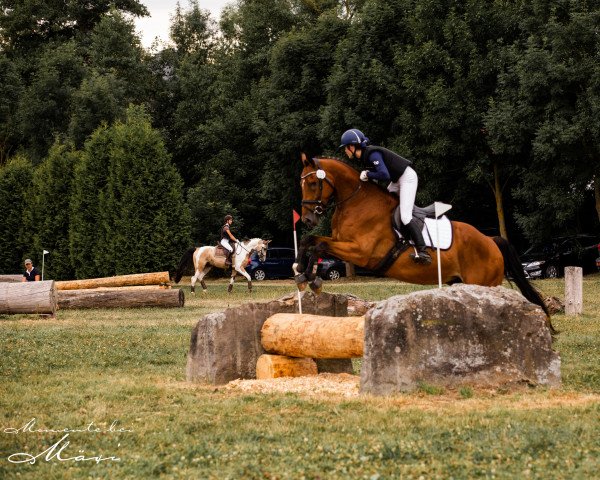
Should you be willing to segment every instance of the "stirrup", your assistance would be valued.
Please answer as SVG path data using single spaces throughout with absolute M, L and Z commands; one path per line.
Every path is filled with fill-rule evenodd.
M 416 254 L 415 252 L 409 254 L 409 256 L 415 263 L 424 265 L 428 265 L 432 263 L 432 259 L 428 252 L 427 253 L 424 249 L 421 251 L 417 250 Z

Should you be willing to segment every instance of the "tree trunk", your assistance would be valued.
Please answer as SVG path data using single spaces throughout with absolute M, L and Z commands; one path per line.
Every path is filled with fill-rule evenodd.
M 595 203 L 597 214 L 600 222 L 600 174 L 595 176 L 594 181 Z
M 168 271 L 163 272 L 145 273 L 91 279 L 67 281 L 57 281 L 57 290 L 65 290 L 88 289 L 102 287 L 116 287 L 142 285 L 152 285 L 167 284 L 170 280 Z
M 493 165 L 494 173 L 494 193 L 496 204 L 497 217 L 498 217 L 500 235 L 505 239 L 508 240 L 505 219 L 503 203 L 503 195 L 502 188 L 500 182 L 500 176 L 497 162 L 494 161 Z
M 16 275 L 0 275 L 0 282 L 11 282 L 13 283 L 22 281 L 23 275 L 19 274 L 14 274 Z
M 258 358 L 256 366 L 256 379 L 268 379 L 284 377 L 295 377 L 313 375 L 318 375 L 317 365 L 313 359 L 307 358 L 295 358 L 286 356 L 263 354 Z
M 36 313 L 37 314 L 50 314 L 54 315 L 57 305 L 57 299 L 55 281 L 36 281 L 34 282 L 4 283 L 0 283 L 0 314 Z
M 114 308 L 162 307 L 164 308 L 184 306 L 184 294 L 182 289 L 155 289 L 151 290 L 109 289 L 82 289 L 80 290 L 58 290 L 58 309 Z
M 337 359 L 362 357 L 363 353 L 364 339 L 364 317 L 330 317 L 317 315 L 280 313 L 269 317 L 263 325 L 261 332 L 261 340 L 263 348 L 269 353 L 294 357 L 323 358 Z

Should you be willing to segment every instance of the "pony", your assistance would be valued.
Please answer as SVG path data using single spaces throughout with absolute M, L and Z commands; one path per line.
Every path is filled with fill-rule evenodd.
M 207 289 L 204 278 L 213 266 L 222 269 L 226 269 L 225 261 L 225 257 L 216 255 L 216 246 L 203 246 L 201 247 L 192 247 L 183 254 L 175 274 L 174 280 L 177 284 L 181 279 L 185 271 L 193 260 L 195 274 L 191 277 L 191 293 L 195 295 L 195 283 L 199 280 L 204 293 Z M 248 264 L 250 255 L 254 252 L 257 252 L 260 260 L 265 262 L 267 249 L 270 241 L 256 238 L 235 243 L 234 252 L 232 258 L 232 273 L 228 288 L 228 292 L 232 293 L 235 278 L 239 272 L 242 275 L 247 279 L 249 292 L 252 290 L 252 283 L 250 275 L 245 270 L 245 266 Z
M 303 168 L 300 178 L 302 193 L 302 222 L 310 228 L 316 226 L 327 208 L 334 208 L 331 225 L 332 231 L 331 237 L 310 235 L 302 239 L 294 267 L 298 288 L 304 289 L 308 281 L 313 280 L 310 285 L 314 290 L 320 290 L 320 279 L 313 272 L 314 260 L 328 253 L 348 262 L 405 282 L 424 285 L 438 284 L 436 249 L 431 250 L 433 261 L 430 265 L 416 264 L 409 256 L 410 248 L 397 248 L 398 241 L 392 227 L 391 217 L 399 201 L 397 195 L 393 195 L 372 182 L 363 182 L 354 168 L 338 159 L 328 158 L 309 158 L 302 153 Z M 469 224 L 452 220 L 453 239 L 450 248 L 440 252 L 442 281 L 447 284 L 462 283 L 490 286 L 500 285 L 506 276 L 516 284 L 526 299 L 542 308 L 547 315 L 549 326 L 553 330 L 547 308 L 539 293 L 529 282 L 525 276 L 519 259 L 513 246 L 503 237 L 488 237 Z M 307 254 L 310 247 L 313 254 Z

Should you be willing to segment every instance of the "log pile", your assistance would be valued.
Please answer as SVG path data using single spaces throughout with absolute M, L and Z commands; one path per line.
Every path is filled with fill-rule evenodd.
M 313 359 L 349 359 L 363 356 L 364 345 L 364 316 L 358 317 L 336 317 L 317 315 L 282 313 L 271 315 L 264 323 L 261 330 L 261 343 L 264 350 L 269 353 L 259 357 L 256 366 L 256 374 L 258 379 L 305 376 L 317 374 L 317 365 Z
M 136 274 L 90 279 L 56 282 L 58 293 L 58 308 L 63 309 L 117 308 L 160 307 L 164 308 L 183 307 L 185 302 L 183 290 L 170 288 L 168 272 L 155 272 L 151 273 Z

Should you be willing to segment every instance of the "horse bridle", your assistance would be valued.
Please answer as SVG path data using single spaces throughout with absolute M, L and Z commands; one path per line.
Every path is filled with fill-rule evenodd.
M 306 207 L 312 212 L 317 215 L 322 215 L 328 206 L 325 202 L 322 201 L 323 189 L 323 181 L 326 181 L 335 192 L 335 185 L 326 175 L 325 171 L 321 167 L 318 158 L 313 158 L 313 162 L 315 163 L 316 170 L 301 176 L 301 180 L 315 174 L 318 180 L 319 198 L 315 200 L 302 200 L 301 204 Z M 334 203 L 334 207 L 339 205 L 349 200 L 357 194 L 361 187 L 361 181 L 359 180 L 357 187 L 350 196 L 343 200 Z M 316 205 L 312 208 L 308 207 L 307 205 Z

